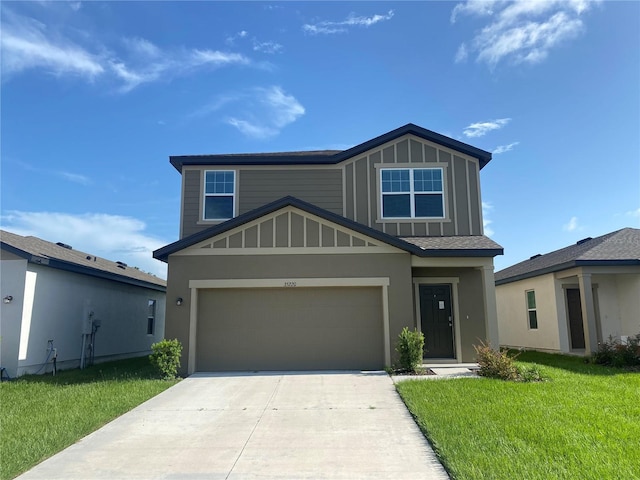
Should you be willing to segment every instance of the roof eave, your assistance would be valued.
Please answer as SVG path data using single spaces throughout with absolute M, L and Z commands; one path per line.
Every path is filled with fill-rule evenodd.
M 348 149 L 332 155 L 302 156 L 290 156 L 260 157 L 260 154 L 234 157 L 229 155 L 205 155 L 183 156 L 170 156 L 170 162 L 178 172 L 182 173 L 183 166 L 196 165 L 326 165 L 337 164 L 407 134 L 412 134 L 422 138 L 471 156 L 479 159 L 481 169 L 493 159 L 491 153 L 470 145 L 410 123 Z
M 159 291 L 166 292 L 166 286 L 161 285 L 134 278 L 89 267 L 49 257 L 44 257 L 32 254 L 23 250 L 1 241 L 1 247 L 10 252 L 25 259 L 31 264 L 42 265 L 57 269 L 91 276 L 110 280 L 131 285 L 142 287 Z M 35 259 L 43 259 L 47 262 L 38 261 Z
M 153 257 L 166 263 L 169 255 L 200 242 L 257 219 L 287 206 L 292 206 L 340 225 L 420 257 L 492 257 L 503 254 L 503 249 L 424 249 L 393 236 L 371 228 L 293 197 L 287 196 L 261 207 L 172 243 L 153 252 Z

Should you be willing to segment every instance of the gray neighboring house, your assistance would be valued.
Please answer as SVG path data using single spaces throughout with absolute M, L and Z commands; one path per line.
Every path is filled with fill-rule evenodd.
M 498 341 L 494 283 L 493 260 L 503 249 L 484 235 L 479 171 L 491 161 L 490 153 L 417 126 L 409 124 L 346 150 L 272 153 L 179 156 L 170 157 L 171 164 L 183 176 L 179 240 L 154 252 L 154 257 L 168 263 L 167 338 L 177 338 L 183 343 L 183 371 L 346 369 L 380 369 L 395 362 L 395 342 L 404 326 L 426 333 L 425 357 L 432 361 L 473 362 L 478 339 Z
M 504 346 L 589 355 L 597 349 L 598 343 L 611 337 L 621 341 L 640 333 L 640 229 L 626 228 L 595 238 L 587 238 L 565 248 L 543 255 L 535 255 L 527 260 L 495 273 L 500 344 Z
M 51 373 L 53 356 L 57 353 L 57 367 L 72 368 L 91 361 L 96 362 L 150 354 L 150 346 L 164 337 L 166 281 L 120 262 L 115 262 L 76 250 L 63 243 L 53 243 L 31 236 L 23 236 L 0 230 L 0 295 L 2 299 L 0 323 L 0 362 L 5 374 L 14 377 L 29 373 Z

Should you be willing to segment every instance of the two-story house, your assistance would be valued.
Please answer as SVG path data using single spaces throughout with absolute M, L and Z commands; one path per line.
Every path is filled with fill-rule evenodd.
M 154 252 L 154 257 L 168 263 L 166 338 L 178 338 L 184 346 L 183 365 L 187 371 L 343 369 L 379 369 L 394 364 L 396 338 L 403 327 L 416 328 L 425 334 L 425 357 L 431 361 L 466 362 L 475 360 L 473 345 L 484 339 L 498 345 L 493 260 L 503 249 L 483 234 L 479 171 L 492 159 L 490 153 L 417 126 L 409 124 L 347 150 L 248 154 L 171 156 L 170 162 L 182 176 L 180 240 Z

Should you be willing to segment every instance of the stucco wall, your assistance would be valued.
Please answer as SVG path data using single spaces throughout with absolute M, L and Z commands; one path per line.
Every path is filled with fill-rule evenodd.
M 52 340 L 58 354 L 58 365 L 64 368 L 78 366 L 81 353 L 81 325 L 85 300 L 90 300 L 95 319 L 102 321 L 96 336 L 95 347 L 95 360 L 143 355 L 149 352 L 151 344 L 163 339 L 164 327 L 165 294 L 160 292 L 32 264 L 28 264 L 24 297 L 24 307 L 20 327 L 17 371 L 12 372 L 14 376 L 37 371 L 47 357 L 48 340 Z M 155 335 L 147 335 L 148 299 L 156 299 Z M 52 370 L 48 367 L 42 371 Z
M 618 339 L 621 335 L 634 335 L 640 333 L 640 274 L 611 274 L 607 275 L 592 275 L 592 283 L 597 286 L 597 293 L 600 312 L 600 321 L 602 328 L 602 339 L 606 340 L 611 336 Z
M 640 274 L 634 274 L 632 275 L 619 275 L 617 279 L 619 300 L 621 316 L 621 335 L 635 335 L 640 333 Z
M 0 300 L 11 295 L 13 299 L 10 304 L 0 303 L 0 365 L 13 377 L 17 371 L 21 321 L 22 318 L 27 261 L 3 251 L 2 260 L 0 264 Z
M 555 351 L 560 351 L 560 343 L 558 325 L 558 316 L 556 292 L 553 274 L 542 276 L 496 286 L 496 294 L 499 336 L 500 344 L 505 346 L 533 348 Z M 535 290 L 538 328 L 530 330 L 525 292 L 529 290 Z M 565 302 L 561 297 L 562 306 Z

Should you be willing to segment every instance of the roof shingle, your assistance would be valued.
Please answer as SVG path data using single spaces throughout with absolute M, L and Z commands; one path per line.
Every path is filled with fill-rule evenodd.
M 503 284 L 547 273 L 564 270 L 578 266 L 599 265 L 621 265 L 640 264 L 640 229 L 626 228 L 602 236 L 581 241 L 576 244 L 542 255 L 536 256 L 495 273 L 496 284 Z
M 0 240 L 2 247 L 29 260 L 34 263 L 48 264 L 54 266 L 50 261 L 58 262 L 54 265 L 60 268 L 75 266 L 74 271 L 82 270 L 86 274 L 103 277 L 108 276 L 125 283 L 146 284 L 150 287 L 159 287 L 166 288 L 166 281 L 160 278 L 124 264 L 112 261 L 74 249 L 65 247 L 55 243 L 49 242 L 33 236 L 22 236 L 0 229 Z

